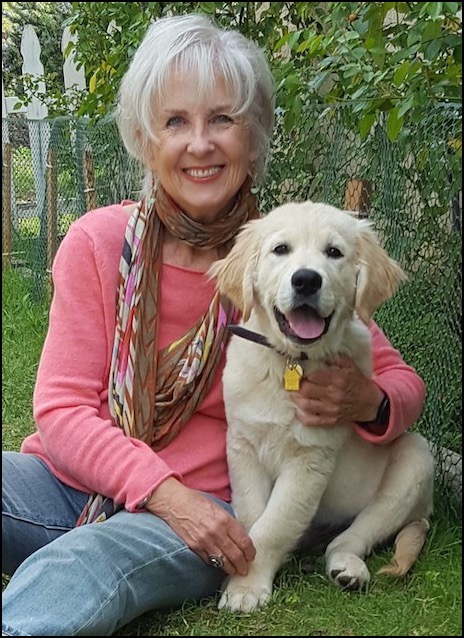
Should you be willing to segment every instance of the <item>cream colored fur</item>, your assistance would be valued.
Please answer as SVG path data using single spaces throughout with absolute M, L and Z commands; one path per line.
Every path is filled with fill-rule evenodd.
M 349 354 L 367 377 L 372 374 L 370 333 L 366 325 L 373 311 L 394 294 L 405 274 L 381 247 L 369 223 L 328 205 L 308 202 L 282 205 L 261 219 L 246 224 L 228 257 L 215 263 L 210 271 L 222 293 L 230 297 L 242 311 L 245 327 L 266 336 L 272 349 L 234 335 L 230 341 L 224 375 L 224 393 L 228 423 L 227 449 L 232 485 L 232 499 L 238 518 L 249 532 L 257 552 L 247 576 L 233 576 L 227 581 L 218 606 L 245 613 L 264 605 L 270 598 L 275 574 L 296 547 L 305 530 L 313 523 L 336 523 L 354 518 L 353 523 L 326 548 L 326 567 L 329 578 L 341 588 L 361 590 L 367 586 L 370 575 L 364 559 L 374 547 L 399 533 L 393 565 L 383 569 L 398 576 L 409 570 L 423 546 L 432 508 L 433 461 L 427 442 L 416 433 L 407 433 L 386 446 L 366 443 L 349 424 L 328 428 L 305 428 L 296 417 L 294 405 L 282 384 L 286 356 L 298 357 L 303 350 L 309 358 L 303 363 L 306 374 L 337 354 Z M 313 297 L 322 317 L 333 315 L 327 334 L 310 345 L 296 343 L 281 332 L 274 313 L 274 306 L 285 315 L 295 303 L 291 275 L 304 268 L 320 274 L 321 288 Z

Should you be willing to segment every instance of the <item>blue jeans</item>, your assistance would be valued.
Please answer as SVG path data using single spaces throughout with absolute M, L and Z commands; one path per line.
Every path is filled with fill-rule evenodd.
M 3 631 L 6 635 L 29 636 L 100 636 L 111 634 L 144 612 L 182 605 L 185 600 L 197 600 L 217 593 L 225 573 L 209 566 L 183 542 L 163 520 L 149 513 L 131 513 L 121 510 L 104 522 L 74 527 L 77 518 L 87 500 L 88 496 L 61 483 L 40 460 L 33 456 L 14 452 L 3 452 L 2 457 L 3 502 L 2 507 L 2 572 L 13 575 L 3 595 Z M 230 504 L 218 501 L 225 508 L 232 513 Z

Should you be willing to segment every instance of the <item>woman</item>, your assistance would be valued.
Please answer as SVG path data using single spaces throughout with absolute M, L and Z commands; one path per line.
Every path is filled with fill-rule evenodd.
M 227 335 L 226 323 L 237 319 L 229 301 L 219 298 L 205 274 L 212 262 L 227 252 L 240 225 L 259 214 L 250 186 L 263 175 L 273 122 L 273 81 L 261 50 L 238 33 L 218 29 L 205 17 L 191 15 L 158 20 L 152 25 L 136 53 L 120 89 L 118 123 L 126 147 L 147 169 L 146 191 L 140 205 L 114 205 L 88 213 L 73 225 L 60 246 L 53 268 L 54 297 L 34 395 L 34 413 L 38 431 L 25 440 L 20 453 L 3 453 L 3 571 L 12 575 L 3 600 L 3 635 L 109 635 L 142 613 L 215 594 L 226 574 L 246 574 L 255 552 L 250 539 L 233 516 L 225 452 L 225 423 L 221 379 Z M 374 345 L 389 356 L 375 383 L 364 381 L 347 405 L 347 393 L 360 374 L 348 361 L 305 383 L 296 402 L 299 416 L 307 426 L 329 425 L 349 413 L 355 421 L 372 421 L 384 395 L 390 396 L 397 420 L 381 425 L 378 435 L 364 428 L 362 435 L 382 440 L 398 435 L 418 417 L 423 402 L 423 383 L 373 325 Z M 316 401 L 319 417 L 307 416 Z

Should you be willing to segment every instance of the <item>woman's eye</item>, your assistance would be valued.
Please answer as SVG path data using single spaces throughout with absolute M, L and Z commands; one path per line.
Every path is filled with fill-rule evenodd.
M 219 114 L 214 117 L 214 122 L 218 124 L 229 124 L 233 123 L 233 119 L 228 115 L 224 114 Z
M 285 255 L 289 253 L 290 249 L 288 245 L 286 244 L 280 244 L 276 246 L 275 246 L 273 250 L 273 253 L 277 255 Z
M 178 116 L 173 116 L 168 119 L 166 123 L 166 127 L 169 128 L 177 127 L 183 124 L 184 121 L 182 117 Z
M 326 250 L 326 254 L 329 258 L 338 259 L 342 257 L 343 257 L 343 253 L 337 248 L 332 246 L 329 246 Z

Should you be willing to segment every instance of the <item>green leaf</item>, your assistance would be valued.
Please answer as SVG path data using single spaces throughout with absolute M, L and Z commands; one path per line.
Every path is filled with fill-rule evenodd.
M 398 111 L 398 116 L 401 117 L 408 111 L 411 109 L 414 103 L 414 95 L 411 95 L 399 106 Z
M 342 41 L 359 40 L 360 36 L 358 32 L 353 30 L 354 31 L 349 31 L 343 34 L 341 38 L 339 39 Z
M 425 108 L 428 106 L 430 101 L 424 87 L 419 87 L 419 90 L 416 96 L 416 102 L 420 107 Z
M 370 130 L 376 119 L 376 115 L 373 113 L 368 113 L 362 117 L 359 123 L 358 127 L 361 138 L 363 139 L 369 134 Z
M 387 117 L 386 127 L 387 129 L 387 134 L 390 141 L 393 142 L 397 139 L 403 125 L 403 117 L 400 117 L 398 111 L 398 107 L 396 107 L 390 111 Z
M 216 9 L 216 3 L 214 2 L 201 2 L 199 4 L 202 11 L 208 14 L 214 14 Z
M 366 102 L 364 101 L 356 101 L 358 102 L 353 102 L 353 106 L 352 108 L 353 114 L 360 113 L 362 113 L 364 110 L 366 106 Z
M 432 40 L 425 49 L 424 54 L 425 59 L 431 61 L 435 59 L 437 55 L 440 50 L 440 40 Z
M 359 34 L 363 39 L 364 37 L 368 33 L 369 27 L 369 22 L 361 17 L 357 18 L 359 19 L 356 19 L 352 26 Z
M 353 65 L 347 65 L 347 66 L 343 73 L 343 76 L 347 78 L 352 77 L 361 73 L 362 68 L 361 65 L 355 64 L 351 64 Z
M 329 57 L 327 57 L 321 61 L 319 65 L 319 69 L 322 69 L 327 67 L 333 64 L 337 61 L 335 57 L 331 56 Z
M 428 22 L 423 30 L 422 35 L 422 43 L 427 44 L 432 40 L 437 39 L 441 37 L 441 24 L 439 20 L 434 20 Z
M 323 41 L 323 36 L 319 35 L 315 37 L 314 37 L 309 41 L 310 43 L 310 53 L 313 54 L 318 50 L 320 46 Z
M 428 4 L 430 3 L 421 3 L 420 6 L 419 15 L 420 17 L 424 15 L 428 10 Z
M 400 86 L 403 82 L 408 72 L 410 64 L 409 60 L 405 60 L 402 64 L 395 72 L 393 76 L 393 82 L 396 87 Z
M 74 43 L 73 41 L 69 41 L 64 51 L 63 52 L 63 57 L 66 59 L 74 47 Z
M 97 79 L 98 69 L 92 76 L 89 82 L 89 91 L 90 93 L 94 93 L 96 89 L 97 81 Z
M 358 89 L 351 95 L 351 99 L 354 100 L 355 100 L 359 99 L 362 95 L 368 91 L 368 87 L 365 85 L 363 85 Z
M 295 119 L 295 115 L 293 111 L 291 110 L 290 110 L 285 114 L 284 119 L 284 128 L 286 132 L 289 132 L 293 127 Z
M 287 42 L 291 34 L 287 33 L 285 35 L 280 38 L 274 46 L 274 51 L 277 51 L 281 49 Z
M 314 77 L 307 83 L 308 89 L 317 92 L 319 91 L 324 83 L 331 74 L 330 70 L 325 72 L 321 73 Z
M 407 47 L 411 47 L 421 42 L 421 33 L 414 29 L 410 29 L 408 32 L 406 41 L 406 45 Z
M 293 48 L 297 43 L 300 37 L 301 33 L 301 31 L 294 31 L 296 32 L 292 32 L 289 38 L 288 43 L 290 48 Z
M 299 53 L 306 51 L 310 46 L 311 42 L 309 40 L 305 40 L 299 44 L 296 50 Z
M 384 73 L 378 74 L 377 73 L 374 82 L 373 80 L 373 85 L 376 86 L 386 78 L 389 74 L 389 70 L 388 69 L 383 72 Z
M 297 75 L 295 74 L 291 74 L 286 78 L 285 82 L 287 90 L 291 90 L 296 88 L 300 85 L 300 81 Z
M 383 68 L 386 56 L 386 51 L 384 47 L 380 46 L 377 46 L 371 49 L 371 53 L 372 57 L 379 68 L 382 70 Z
M 423 62 L 421 58 L 420 57 L 416 57 L 412 63 L 408 72 L 408 78 L 410 78 L 415 75 L 422 72 L 423 66 Z
M 434 19 L 438 18 L 442 13 L 443 11 L 443 2 L 428 2 L 430 3 L 426 3 L 427 7 L 426 11 L 427 11 L 428 15 Z

